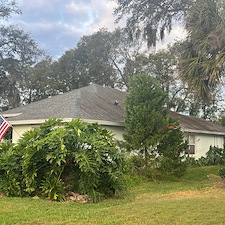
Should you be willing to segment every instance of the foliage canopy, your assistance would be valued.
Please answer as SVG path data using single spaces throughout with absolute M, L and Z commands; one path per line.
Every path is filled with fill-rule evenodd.
M 189 88 L 194 90 L 195 94 L 205 102 L 209 102 L 212 98 L 211 92 L 220 84 L 222 83 L 224 75 L 224 66 L 225 54 L 224 45 L 225 41 L 224 37 L 225 29 L 225 7 L 224 0 L 180 0 L 176 1 L 158 0 L 139 1 L 131 0 L 114 0 L 119 4 L 115 11 L 118 20 L 126 16 L 126 29 L 129 31 L 131 39 L 136 36 L 137 37 L 143 36 L 146 40 L 149 47 L 154 47 L 158 39 L 163 39 L 166 31 L 170 32 L 175 21 L 182 21 L 187 32 L 186 40 L 182 43 L 183 47 L 182 55 L 180 63 L 180 75 L 183 80 L 189 84 Z
M 25 68 L 29 67 L 35 64 L 39 58 L 44 52 L 39 48 L 37 43 L 25 32 L 14 25 L 5 25 L 4 20 L 8 19 L 12 14 L 16 13 L 20 13 L 15 1 L 6 0 L 8 1 L 0 1 L 0 22 L 4 22 L 0 24 L 0 102 L 1 100 L 0 108 L 5 107 L 6 109 L 15 107 L 19 106 L 20 102 L 20 93 L 19 89 L 23 89 L 24 75 L 23 77 Z
M 115 15 L 117 15 L 117 21 L 127 15 L 126 27 L 130 34 L 131 39 L 136 36 L 143 36 L 146 40 L 149 47 L 156 46 L 157 39 L 163 39 L 166 31 L 170 32 L 172 30 L 173 20 L 180 20 L 185 15 L 187 10 L 190 6 L 193 1 L 189 0 L 181 0 L 175 1 L 159 0 L 155 1 L 155 0 L 142 1 L 130 0 L 113 0 L 118 3 L 118 6 L 114 12 Z

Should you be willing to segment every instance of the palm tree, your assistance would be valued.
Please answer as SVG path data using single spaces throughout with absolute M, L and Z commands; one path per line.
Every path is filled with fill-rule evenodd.
M 198 0 L 192 6 L 185 20 L 185 26 L 188 33 L 187 40 L 183 44 L 183 52 L 179 67 L 180 76 L 183 81 L 187 82 L 205 102 L 210 98 L 210 93 L 222 82 L 224 74 L 225 58 L 225 9 L 223 0 L 219 1 L 213 0 Z

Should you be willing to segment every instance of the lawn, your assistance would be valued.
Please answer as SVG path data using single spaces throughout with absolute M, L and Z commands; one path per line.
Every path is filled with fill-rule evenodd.
M 181 179 L 143 183 L 128 189 L 123 198 L 113 199 L 109 199 L 99 203 L 65 203 L 53 202 L 41 199 L 25 198 L 16 198 L 0 197 L 0 224 L 33 224 L 31 225 L 40 224 L 52 225 L 61 224 L 69 225 L 80 224 L 84 225 L 89 224 L 144 224 L 199 224 L 197 225 L 205 224 L 225 224 L 225 188 L 218 187 L 222 180 L 217 176 L 219 167 L 212 166 L 210 167 L 192 168 L 188 170 L 187 174 Z

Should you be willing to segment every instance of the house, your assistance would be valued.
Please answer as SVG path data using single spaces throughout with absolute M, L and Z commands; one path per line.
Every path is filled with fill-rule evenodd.
M 82 118 L 83 120 L 91 123 L 96 122 L 114 132 L 117 139 L 121 140 L 123 139 L 124 117 L 123 118 L 124 110 L 123 102 L 125 98 L 125 93 L 115 89 L 101 86 L 96 84 L 91 84 L 91 85 L 62 94 L 58 95 L 26 105 L 3 112 L 2 114 L 13 127 L 12 136 L 12 141 L 15 143 L 22 134 L 27 130 L 37 127 L 47 119 L 53 117 L 62 118 L 65 122 L 69 121 L 73 118 Z
M 53 117 L 63 118 L 63 121 L 69 121 L 73 118 L 79 117 L 88 122 L 96 122 L 114 133 L 116 138 L 119 140 L 123 140 L 124 126 L 124 107 L 123 103 L 125 99 L 125 93 L 115 89 L 101 86 L 96 84 L 91 84 L 91 85 L 49 98 L 3 112 L 3 115 L 9 122 L 13 126 L 12 137 L 13 142 L 17 142 L 22 133 L 30 129 L 37 127 L 47 119 Z M 214 146 L 222 148 L 224 144 L 225 128 L 221 126 L 205 120 L 189 116 L 182 115 L 174 112 L 170 112 L 171 117 L 178 118 L 180 121 L 180 125 L 185 137 L 189 143 L 189 154 L 197 158 L 204 156 L 209 149 L 210 146 Z
M 180 123 L 181 130 L 184 132 L 184 138 L 188 141 L 189 147 L 187 151 L 188 154 L 193 156 L 196 158 L 200 158 L 201 156 L 205 156 L 206 153 L 209 149 L 211 145 L 213 147 L 224 148 L 225 138 L 225 127 L 203 119 L 191 116 L 184 115 L 174 112 L 171 111 L 170 114 L 171 117 L 179 119 Z

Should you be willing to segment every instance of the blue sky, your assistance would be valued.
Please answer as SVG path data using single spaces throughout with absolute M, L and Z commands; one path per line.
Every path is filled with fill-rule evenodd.
M 16 0 L 20 9 L 22 10 L 22 15 L 16 15 L 12 17 L 11 22 L 16 23 L 27 32 L 39 43 L 40 47 L 46 50 L 51 57 L 56 58 L 62 55 L 67 50 L 75 47 L 77 43 L 83 35 L 89 35 L 104 27 L 109 29 L 111 31 L 118 26 L 122 26 L 126 23 L 123 21 L 119 24 L 114 24 L 113 10 L 116 6 L 116 3 L 110 0 Z M 165 47 L 167 43 L 171 42 L 175 39 L 179 39 L 183 36 L 181 27 L 177 26 L 163 44 L 159 43 L 158 48 Z

